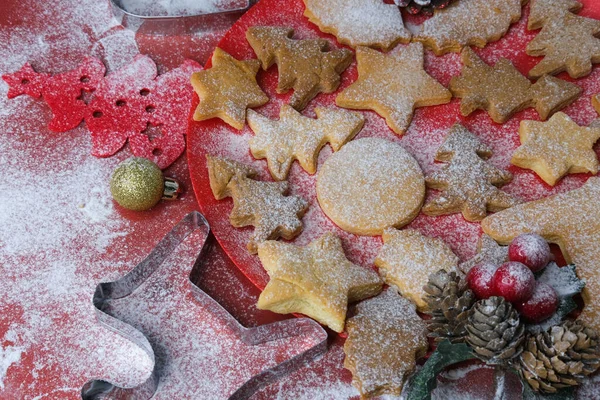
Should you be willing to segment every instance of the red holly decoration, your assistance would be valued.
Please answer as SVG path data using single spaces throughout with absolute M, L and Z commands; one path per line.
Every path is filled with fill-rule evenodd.
M 514 239 L 509 246 L 509 260 L 519 262 L 530 268 L 534 272 L 540 271 L 542 269 L 548 264 L 551 259 L 551 253 L 549 245 L 544 238 L 536 234 L 531 233 L 527 234 L 522 234 Z
M 108 157 L 120 150 L 128 139 L 134 155 L 152 160 L 162 169 L 166 168 L 180 156 L 186 147 L 184 137 L 187 127 L 187 119 L 193 91 L 188 77 L 202 66 L 189 59 L 178 68 L 158 77 L 155 63 L 148 56 L 139 55 L 128 65 L 104 78 L 105 68 L 100 60 L 92 57 L 87 58 L 74 70 L 53 76 L 37 73 L 27 63 L 17 72 L 2 76 L 9 85 L 8 97 L 12 98 L 25 93 L 35 98 L 42 96 L 52 110 L 53 117 L 49 124 L 49 129 L 56 132 L 63 132 L 78 126 L 84 118 L 92 134 L 93 147 L 92 154 L 101 157 Z
M 466 277 L 468 285 L 478 299 L 486 299 L 495 295 L 495 289 L 493 283 L 493 278 L 495 273 L 498 268 L 496 265 L 485 262 L 476 265 L 470 269 Z
M 558 308 L 559 300 L 556 291 L 548 284 L 541 282 L 537 282 L 531 298 L 524 302 L 515 304 L 515 307 L 526 321 L 532 323 L 538 323 L 548 318 L 554 314 Z
M 506 301 L 513 303 L 518 303 L 526 301 L 532 296 L 535 286 L 535 278 L 531 270 L 523 264 L 513 261 L 502 264 L 496 271 L 493 278 L 493 284 L 496 295 L 504 297 Z

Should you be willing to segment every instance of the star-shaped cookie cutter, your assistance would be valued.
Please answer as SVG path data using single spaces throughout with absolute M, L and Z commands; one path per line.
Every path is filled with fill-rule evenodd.
M 202 214 L 193 211 L 173 228 L 158 244 L 147 257 L 120 280 L 98 284 L 93 299 L 97 318 L 100 323 L 138 345 L 148 356 L 154 364 L 152 374 L 142 385 L 131 388 L 120 387 L 105 380 L 94 380 L 86 383 L 82 389 L 82 398 L 86 400 L 112 398 L 142 400 L 149 399 L 161 391 L 161 374 L 169 369 L 168 362 L 173 361 L 169 352 L 167 340 L 159 341 L 156 335 L 160 333 L 154 323 L 143 325 L 144 317 L 139 315 L 156 307 L 169 307 L 158 301 L 148 306 L 135 301 L 139 292 L 152 291 L 157 280 L 163 284 L 158 291 L 170 291 L 168 286 L 177 284 L 173 278 L 168 276 L 167 260 L 191 233 L 200 233 L 203 239 L 191 246 L 197 255 L 197 245 L 201 247 L 187 282 L 194 300 L 192 306 L 219 324 L 214 331 L 212 326 L 208 331 L 212 334 L 231 338 L 233 342 L 225 343 L 221 350 L 252 349 L 248 354 L 260 355 L 263 349 L 273 352 L 273 356 L 264 359 L 265 367 L 260 365 L 261 359 L 242 360 L 243 354 L 216 355 L 234 363 L 251 362 L 251 367 L 259 371 L 246 379 L 243 375 L 225 390 L 217 385 L 213 394 L 202 393 L 204 398 L 246 399 L 261 388 L 324 354 L 327 350 L 327 333 L 319 324 L 309 318 L 294 318 L 251 328 L 244 327 L 215 300 L 197 286 L 200 273 L 215 242 L 208 223 Z M 201 363 L 207 359 L 186 349 L 185 360 L 192 371 L 209 373 Z M 133 302 L 134 313 L 129 321 L 122 318 L 128 313 L 119 312 L 119 303 L 123 309 Z M 196 382 L 190 382 L 181 392 L 192 395 Z M 278 341 L 286 342 L 290 350 L 281 351 L 282 347 Z M 170 320 L 164 319 L 162 309 L 159 314 L 163 322 L 169 324 Z M 141 332 L 133 325 L 145 327 L 148 331 Z M 199 319 L 192 319 L 198 324 L 206 323 Z M 181 310 L 175 309 L 175 313 L 179 319 Z M 227 373 L 235 374 L 228 368 Z M 184 293 L 182 299 L 188 300 Z

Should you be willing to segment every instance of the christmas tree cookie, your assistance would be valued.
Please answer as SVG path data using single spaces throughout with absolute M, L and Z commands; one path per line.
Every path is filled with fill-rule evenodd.
M 389 288 L 376 297 L 363 301 L 356 306 L 356 314 L 347 320 L 348 337 L 344 345 L 344 351 L 346 355 L 344 366 L 352 372 L 354 385 L 359 389 L 362 398 L 374 397 L 386 394 L 399 396 L 406 381 L 416 366 L 416 360 L 425 355 L 428 347 L 426 336 L 427 329 L 425 323 L 416 313 L 414 305 L 408 300 L 402 297 L 393 288 Z
M 364 123 L 364 117 L 359 113 L 333 108 L 315 107 L 316 119 L 305 117 L 288 105 L 281 105 L 279 120 L 272 120 L 251 110 L 248 111 L 248 124 L 255 134 L 249 144 L 253 156 L 258 159 L 266 158 L 272 177 L 277 180 L 282 180 L 286 178 L 294 160 L 298 160 L 302 168 L 310 174 L 315 174 L 317 167 L 317 158 L 321 149 L 329 142 L 334 151 L 338 151 L 343 145 L 349 141 L 361 130 Z
M 467 221 L 479 221 L 487 215 L 487 210 L 498 211 L 512 206 L 518 203 L 517 199 L 497 188 L 511 181 L 512 175 L 506 171 L 499 170 L 485 161 L 492 153 L 490 149 L 479 141 L 480 140 L 460 124 L 455 124 L 450 131 L 441 147 L 436 152 L 435 160 L 449 163 L 441 169 L 427 176 L 426 181 L 428 187 L 442 192 L 427 202 L 421 210 L 428 215 L 440 215 L 461 212 Z
M 351 51 L 346 49 L 340 49 L 328 51 L 329 43 L 326 39 L 295 40 L 291 39 L 294 32 L 292 28 L 264 26 L 255 26 L 248 29 L 246 36 L 261 63 L 264 70 L 277 63 L 279 77 L 277 88 L 277 93 L 285 93 L 293 88 L 294 92 L 288 103 L 297 110 L 303 110 L 311 99 L 319 93 L 330 93 L 336 91 L 340 83 L 340 75 L 352 61 L 353 55 Z
M 424 43 L 426 47 L 433 50 L 438 56 L 449 52 L 459 52 L 466 46 L 484 47 L 487 43 L 495 41 L 505 35 L 511 24 L 517 22 L 521 16 L 521 10 L 524 0 L 470 0 L 464 1 L 460 0 L 443 9 L 436 10 L 433 17 L 423 23 L 419 32 L 413 39 Z
M 580 11 L 581 5 L 573 1 L 562 0 L 558 1 L 538 0 L 533 3 L 528 28 L 532 29 L 543 28 L 527 46 L 526 51 L 528 55 L 545 57 L 528 73 L 530 77 L 537 78 L 545 74 L 556 74 L 566 70 L 572 78 L 580 78 L 591 73 L 593 64 L 600 62 L 600 21 L 593 19 L 582 17 L 572 13 Z

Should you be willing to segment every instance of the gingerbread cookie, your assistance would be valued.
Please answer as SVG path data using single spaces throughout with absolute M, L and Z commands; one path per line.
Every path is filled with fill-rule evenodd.
M 333 34 L 339 42 L 352 47 L 363 46 L 375 47 L 387 51 L 399 42 L 406 43 L 410 42 L 411 34 L 404 26 L 400 10 L 394 4 L 387 4 L 379 0 L 304 0 L 306 7 L 304 14 L 310 21 L 318 26 L 322 32 Z
M 305 247 L 274 241 L 266 241 L 258 244 L 258 256 L 271 279 L 258 299 L 257 307 L 282 314 L 293 313 L 302 313 L 339 332 L 343 331 L 348 302 L 354 302 L 378 294 L 382 288 L 382 283 L 377 273 L 352 264 L 345 256 L 340 239 L 334 233 L 327 233 Z
M 303 110 L 311 99 L 319 93 L 330 93 L 336 91 L 340 83 L 340 75 L 352 62 L 353 54 L 350 50 L 342 49 L 327 51 L 330 43 L 324 39 L 296 40 L 291 39 L 294 32 L 292 28 L 255 26 L 248 29 L 246 37 L 262 64 L 262 68 L 266 70 L 274 64 L 277 64 L 279 76 L 277 88 L 277 93 L 285 93 L 293 88 L 294 92 L 288 103 L 297 110 Z
M 427 186 L 441 191 L 442 193 L 428 200 L 422 211 L 428 215 L 441 215 L 462 212 L 464 218 L 468 221 L 479 221 L 487 215 L 487 210 L 498 211 L 512 206 L 518 203 L 516 199 L 497 188 L 511 181 L 512 176 L 509 172 L 498 169 L 485 161 L 492 153 L 488 147 L 480 142 L 478 138 L 460 124 L 455 124 L 438 150 L 435 157 L 437 161 L 448 162 L 446 166 L 426 177 Z
M 470 48 L 465 48 L 461 55 L 463 66 L 462 74 L 452 78 L 449 87 L 455 97 L 461 98 L 461 115 L 466 116 L 478 109 L 486 110 L 495 123 L 504 123 L 517 112 L 527 108 L 534 107 L 544 121 L 548 116 L 570 104 L 580 96 L 582 90 L 579 86 L 550 76 L 544 76 L 533 84 L 515 68 L 509 60 L 502 58 L 492 67 L 483 62 Z
M 347 320 L 347 327 L 348 337 L 344 345 L 346 355 L 344 366 L 352 372 L 354 385 L 359 389 L 362 399 L 386 394 L 393 395 L 400 395 L 405 382 L 416 366 L 416 360 L 424 356 L 428 348 L 427 329 L 424 321 L 417 315 L 414 305 L 408 300 L 398 295 L 392 287 L 375 297 L 364 301 L 356 305 L 356 314 Z
M 546 23 L 552 20 L 564 17 L 568 12 L 577 13 L 582 9 L 583 5 L 577 0 L 531 0 L 530 9 L 527 28 L 530 30 L 534 30 L 542 28 Z
M 458 269 L 466 275 L 470 270 L 474 266 L 485 262 L 498 266 L 509 260 L 508 253 L 508 246 L 501 246 L 487 234 L 483 234 L 478 241 L 477 250 L 477 254 L 467 261 L 460 263 Z
M 579 319 L 598 331 L 600 330 L 600 201 L 600 177 L 591 177 L 581 188 L 517 206 L 490 216 L 482 221 L 482 229 L 489 235 L 502 244 L 508 244 L 520 234 L 531 232 L 540 234 L 548 241 L 559 245 L 567 262 L 576 264 L 579 278 L 584 279 L 586 284 L 583 294 L 585 305 Z
M 213 118 L 219 118 L 236 129 L 242 129 L 246 119 L 246 109 L 263 105 L 270 100 L 257 84 L 256 75 L 261 63 L 257 60 L 237 60 L 224 51 L 217 47 L 212 56 L 212 68 L 193 73 L 191 77 L 191 83 L 200 100 L 200 102 L 195 111 L 193 117 L 194 121 L 201 121 Z
M 455 271 L 459 260 L 450 248 L 442 239 L 427 237 L 413 229 L 398 230 L 390 227 L 383 232 L 383 244 L 375 260 L 375 265 L 380 269 L 380 273 L 387 284 L 396 286 L 401 294 L 416 304 L 419 311 L 427 310 L 427 304 L 423 299 L 425 292 L 422 287 L 427 284 L 429 275 L 441 269 L 448 272 Z
M 545 1 L 535 3 L 534 18 L 528 25 L 535 27 L 543 26 L 541 30 L 533 40 L 529 42 L 526 48 L 526 54 L 533 56 L 545 56 L 542 60 L 530 70 L 529 76 L 535 78 L 539 77 L 545 74 L 556 74 L 566 70 L 572 78 L 579 78 L 590 74 L 592 70 L 592 64 L 600 63 L 600 21 L 575 15 L 568 10 L 578 12 L 581 8 L 569 2 L 561 1 Z
M 546 122 L 527 120 L 521 121 L 519 133 L 522 146 L 518 147 L 512 156 L 511 163 L 517 166 L 535 171 L 547 184 L 554 186 L 560 178 L 569 173 L 576 173 L 589 172 L 594 174 L 598 173 L 598 160 L 592 145 L 600 138 L 600 128 L 580 127 L 565 114 L 561 112 L 556 114 Z
M 247 246 L 250 253 L 256 253 L 258 243 L 268 240 L 280 238 L 292 239 L 302 231 L 302 224 L 301 219 L 308 207 L 308 203 L 299 196 L 284 196 L 288 189 L 288 182 L 266 182 L 258 181 L 248 178 L 254 175 L 254 170 L 241 164 L 223 158 L 207 156 L 210 184 L 217 199 L 227 196 L 232 197 L 234 205 L 229 218 L 232 225 L 236 227 L 255 226 L 254 231 Z
M 310 174 L 315 174 L 317 167 L 317 156 L 324 145 L 329 141 L 334 151 L 338 151 L 343 145 L 349 141 L 361 130 L 364 123 L 364 117 L 359 113 L 333 108 L 315 107 L 316 119 L 305 117 L 288 105 L 281 105 L 279 120 L 272 120 L 249 109 L 247 118 L 248 124 L 255 134 L 249 143 L 250 149 L 254 157 L 259 159 L 266 158 L 272 177 L 276 180 L 285 180 L 294 160 L 298 160 L 302 168 Z
M 351 85 L 342 91 L 336 98 L 336 104 L 344 108 L 373 110 L 386 119 L 388 125 L 395 133 L 402 135 L 409 127 L 415 108 L 449 103 L 452 95 L 446 88 L 425 72 L 424 67 L 423 48 L 420 43 L 413 43 L 406 47 L 398 47 L 386 54 L 367 48 L 358 48 L 356 53 L 358 66 L 358 79 Z
M 244 164 L 231 160 L 219 157 L 215 157 L 208 154 L 206 156 L 209 175 L 209 181 L 211 189 L 215 199 L 220 200 L 232 196 L 228 189 L 228 184 L 235 175 L 239 175 L 248 178 L 253 178 L 257 175 L 257 171 L 253 168 Z
M 423 175 L 418 163 L 407 151 L 397 144 L 379 138 L 365 138 L 350 142 L 326 160 L 318 174 L 316 188 L 318 201 L 325 214 L 339 227 L 349 232 L 360 235 L 380 235 L 387 226 L 400 227 L 406 225 L 417 216 L 423 201 L 425 190 Z
M 420 31 L 413 39 L 422 42 L 438 56 L 449 52 L 460 52 L 463 47 L 470 46 L 484 47 L 487 43 L 499 40 L 508 30 L 511 24 L 519 21 L 521 14 L 521 9 L 526 0 L 460 0 L 443 9 L 436 10 L 433 17 L 425 21 L 422 25 Z

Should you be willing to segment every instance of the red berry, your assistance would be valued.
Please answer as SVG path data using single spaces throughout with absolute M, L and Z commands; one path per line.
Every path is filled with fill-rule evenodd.
M 552 316 L 556 311 L 558 307 L 559 301 L 556 291 L 549 285 L 542 282 L 538 282 L 530 299 L 522 303 L 516 304 L 515 307 L 520 313 L 526 321 L 533 323 L 538 323 Z
M 535 278 L 532 272 L 528 267 L 521 263 L 511 261 L 501 265 L 496 271 L 493 278 L 493 287 L 496 295 L 504 297 L 508 301 L 512 303 L 519 303 L 527 301 L 532 295 L 535 287 Z
M 551 253 L 549 245 L 544 238 L 537 234 L 529 233 L 527 234 L 523 234 L 515 238 L 509 246 L 509 259 L 524 264 L 534 272 L 536 272 L 542 269 L 548 264 L 551 259 Z
M 498 267 L 490 263 L 485 262 L 476 265 L 471 268 L 467 274 L 466 279 L 469 287 L 478 299 L 486 299 L 494 295 L 493 278 L 494 274 Z

